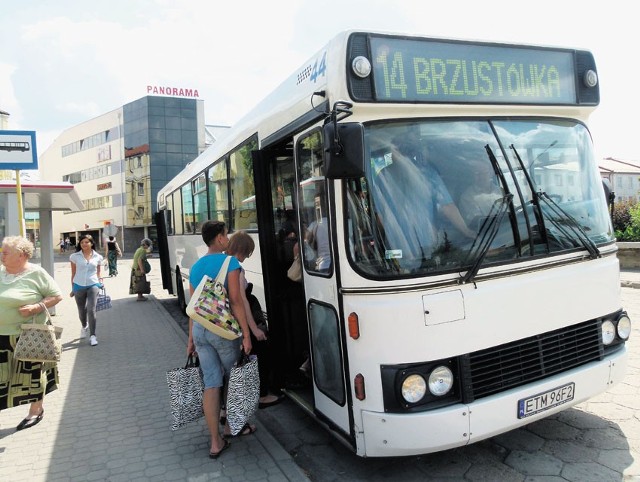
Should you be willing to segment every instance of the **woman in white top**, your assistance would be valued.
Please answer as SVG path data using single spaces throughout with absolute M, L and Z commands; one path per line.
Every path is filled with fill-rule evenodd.
M 85 234 L 79 238 L 75 254 L 70 255 L 72 288 L 71 296 L 75 298 L 82 327 L 81 336 L 85 339 L 90 332 L 90 345 L 95 347 L 98 343 L 96 336 L 96 304 L 99 291 L 103 286 L 101 280 L 101 264 L 104 258 L 95 251 L 96 245 L 91 235 Z

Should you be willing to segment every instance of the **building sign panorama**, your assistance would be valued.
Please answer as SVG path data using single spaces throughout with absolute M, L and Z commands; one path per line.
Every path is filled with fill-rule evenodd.
M 197 89 L 180 88 L 176 87 L 164 86 L 147 85 L 146 91 L 148 95 L 159 95 L 176 96 L 194 98 L 199 98 L 199 93 Z

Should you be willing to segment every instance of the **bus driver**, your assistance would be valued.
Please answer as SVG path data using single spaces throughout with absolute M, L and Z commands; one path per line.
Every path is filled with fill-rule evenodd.
M 385 241 L 385 258 L 396 259 L 401 268 L 411 271 L 434 258 L 434 253 L 445 246 L 447 240 L 460 243 L 473 239 L 477 234 L 468 227 L 451 197 L 440 175 L 427 158 L 426 144 L 421 143 L 413 127 L 394 137 L 383 158 L 373 159 L 373 167 L 378 174 L 373 190 L 375 209 L 378 213 Z M 460 240 L 460 235 L 453 236 L 439 229 L 438 218 L 441 214 L 465 238 Z

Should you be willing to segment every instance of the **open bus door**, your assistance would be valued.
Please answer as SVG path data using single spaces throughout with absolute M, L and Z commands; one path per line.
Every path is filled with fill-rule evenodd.
M 310 357 L 315 412 L 335 430 L 353 441 L 351 408 L 352 403 L 346 351 L 345 320 L 341 318 L 340 299 L 338 292 L 339 270 L 335 263 L 336 235 L 332 182 L 325 178 L 325 156 L 322 130 L 315 129 L 297 139 L 296 148 L 298 203 L 298 212 L 301 234 L 301 249 L 303 261 L 303 277 L 310 344 Z
M 311 274 L 303 270 L 303 282 L 291 281 L 286 274 L 293 261 L 293 250 L 297 241 L 302 251 L 310 216 L 316 214 L 316 209 L 308 204 L 317 202 L 307 189 L 316 186 L 305 182 L 302 176 L 308 176 L 303 165 L 296 168 L 290 140 L 286 143 L 254 152 L 254 177 L 265 295 L 274 374 L 278 386 L 282 387 L 289 397 L 342 434 L 350 434 L 349 407 L 345 377 L 341 322 L 339 316 L 335 270 L 316 272 L 314 263 Z M 317 214 L 329 214 L 319 204 Z M 309 359 L 309 368 L 306 373 L 301 369 Z M 320 131 L 315 130 L 312 135 L 320 138 Z M 305 262 L 311 263 L 310 254 Z
M 167 289 L 170 294 L 173 294 L 173 287 L 168 245 L 167 230 L 167 216 L 170 216 L 170 211 L 164 209 L 155 213 L 155 221 L 157 232 L 158 248 L 161 271 L 162 283 L 163 289 Z

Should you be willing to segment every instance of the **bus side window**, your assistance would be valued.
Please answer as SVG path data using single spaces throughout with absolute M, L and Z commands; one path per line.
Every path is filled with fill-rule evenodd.
M 174 235 L 173 228 L 173 194 L 166 197 L 166 227 L 167 235 Z
M 258 229 L 255 193 L 251 156 L 251 151 L 257 149 L 257 143 L 254 139 L 232 152 L 229 157 L 230 171 L 233 174 L 230 182 L 232 197 L 232 226 L 233 230 Z

